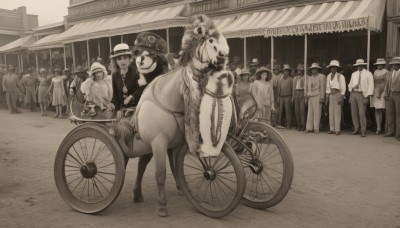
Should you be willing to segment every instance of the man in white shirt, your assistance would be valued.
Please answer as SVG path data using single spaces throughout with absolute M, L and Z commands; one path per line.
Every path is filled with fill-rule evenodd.
M 386 98 L 387 104 L 386 102 L 387 118 L 387 128 L 388 126 L 387 133 L 383 136 L 387 137 L 392 136 L 395 134 L 398 141 L 400 141 L 400 57 L 394 57 L 389 64 L 392 65 L 393 70 L 387 73 L 387 78 L 386 82 L 382 96 Z
M 365 69 L 366 64 L 363 59 L 358 59 L 354 65 L 359 69 L 352 74 L 350 82 L 348 86 L 349 90 L 351 93 L 350 98 L 352 118 L 354 127 L 354 132 L 351 134 L 355 135 L 360 133 L 360 124 L 361 126 L 361 136 L 366 138 L 366 107 L 369 101 L 369 97 L 373 95 L 374 85 L 373 77 L 372 73 Z
M 345 99 L 346 85 L 345 79 L 343 75 L 338 72 L 338 70 L 340 67 L 339 61 L 333 59 L 327 67 L 330 68 L 331 73 L 327 75 L 326 86 L 326 100 L 325 102 L 326 106 L 329 102 L 329 117 L 330 129 L 329 134 L 334 134 L 339 135 L 340 133 L 341 117 L 343 100 Z

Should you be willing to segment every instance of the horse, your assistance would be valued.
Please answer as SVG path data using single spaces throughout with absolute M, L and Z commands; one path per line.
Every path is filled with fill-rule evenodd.
M 229 47 L 225 38 L 218 30 L 210 18 L 204 15 L 191 17 L 189 26 L 186 26 L 179 55 L 177 69 L 171 71 L 154 79 L 146 88 L 139 102 L 132 120 L 121 119 L 114 127 L 115 137 L 124 153 L 130 157 L 143 157 L 139 162 L 139 171 L 134 190 L 134 199 L 139 202 L 143 200 L 141 189 L 141 183 L 144 171 L 151 158 L 150 153 L 154 156 L 156 168 L 156 178 L 158 193 L 156 212 L 158 216 L 167 216 L 168 212 L 166 207 L 167 199 L 165 193 L 166 167 L 166 155 L 169 155 L 172 172 L 176 177 L 174 162 L 179 153 L 186 153 L 188 149 L 194 153 L 194 143 L 188 137 L 193 134 L 192 130 L 184 126 L 190 126 L 192 110 L 188 111 L 193 101 L 198 102 L 200 97 L 199 82 L 204 81 L 213 72 L 223 70 L 226 66 L 226 60 L 229 53 Z

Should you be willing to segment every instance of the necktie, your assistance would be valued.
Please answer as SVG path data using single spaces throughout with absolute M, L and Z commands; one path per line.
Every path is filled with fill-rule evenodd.
M 357 87 L 358 90 L 361 90 L 360 86 L 361 82 L 361 71 L 359 71 L 359 77 Z

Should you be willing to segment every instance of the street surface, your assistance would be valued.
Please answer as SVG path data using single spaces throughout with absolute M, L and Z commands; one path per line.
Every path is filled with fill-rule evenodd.
M 105 211 L 97 215 L 87 215 L 74 211 L 64 202 L 58 193 L 54 182 L 53 167 L 56 152 L 62 140 L 75 126 L 66 119 L 57 119 L 24 110 L 22 114 L 10 115 L 5 108 L 0 107 L 0 226 L 5 228 L 18 227 L 151 227 L 211 227 L 334 227 L 400 227 L 400 143 L 393 138 L 386 138 L 369 133 L 367 137 L 353 136 L 346 132 L 339 136 L 329 135 L 325 132 L 317 134 L 306 134 L 297 131 L 279 130 L 290 147 L 294 163 L 294 177 L 292 187 L 285 199 L 279 205 L 267 210 L 257 210 L 241 205 L 231 214 L 221 219 L 212 219 L 199 214 L 184 197 L 177 193 L 173 178 L 168 167 L 166 187 L 168 202 L 169 217 L 161 218 L 155 215 L 155 206 L 157 194 L 153 160 L 145 173 L 143 184 L 144 203 L 134 204 L 131 199 L 131 195 L 136 174 L 137 160 L 130 160 L 127 168 L 125 184 L 117 200 Z

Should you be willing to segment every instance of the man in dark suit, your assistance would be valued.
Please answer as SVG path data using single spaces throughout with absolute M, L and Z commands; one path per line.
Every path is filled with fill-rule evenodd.
M 394 57 L 390 63 L 389 63 L 392 67 L 392 71 L 387 73 L 387 78 L 382 97 L 383 95 L 387 102 L 386 111 L 387 109 L 387 124 L 388 128 L 387 133 L 383 136 L 388 137 L 396 135 L 397 140 L 400 141 L 400 57 Z

